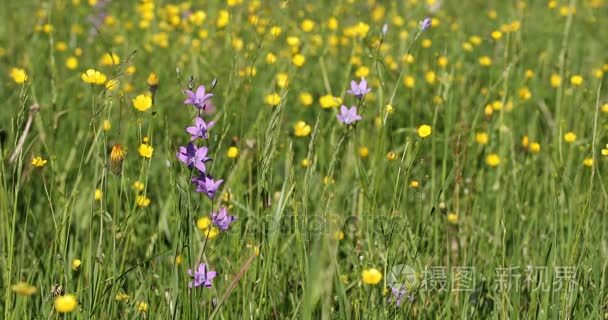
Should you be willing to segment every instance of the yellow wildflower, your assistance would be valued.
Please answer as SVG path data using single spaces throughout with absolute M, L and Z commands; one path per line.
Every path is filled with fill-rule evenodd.
M 36 167 L 43 167 L 47 162 L 47 160 L 40 157 L 41 156 L 37 156 L 32 159 L 31 164 Z
M 140 111 L 144 112 L 148 110 L 152 105 L 152 98 L 149 96 L 145 94 L 141 94 L 132 99 L 132 101 L 134 108 Z
M 36 293 L 37 292 L 37 288 L 28 284 L 28 283 L 21 281 L 11 286 L 11 290 L 17 294 L 17 295 L 24 296 L 30 296 Z
M 265 103 L 271 106 L 276 106 L 280 103 L 281 99 L 280 95 L 276 93 L 270 93 L 272 94 L 268 94 L 265 98 Z
M 11 68 L 10 75 L 9 73 L 10 76 L 13 80 L 15 82 L 18 84 L 22 84 L 26 81 L 28 80 L 28 76 L 25 70 L 20 68 Z
M 73 259 L 72 262 L 71 267 L 73 271 L 77 271 L 80 267 L 82 263 L 82 261 L 78 259 Z
M 151 158 L 153 154 L 153 147 L 147 143 L 141 143 L 138 149 L 138 153 L 139 153 L 141 157 L 147 158 Z
M 490 153 L 486 158 L 486 164 L 492 167 L 496 167 L 497 166 L 501 163 L 501 159 L 500 158 L 497 154 L 493 153 Z
M 55 299 L 54 304 L 55 310 L 59 313 L 68 313 L 74 311 L 77 306 L 78 303 L 75 296 L 71 294 L 60 296 L 59 296 Z
M 363 270 L 361 277 L 364 284 L 372 285 L 376 285 L 377 284 L 381 281 L 382 277 L 382 273 L 378 270 L 375 268 L 369 268 L 371 269 L 367 269 Z
M 239 149 L 237 147 L 233 146 L 231 146 L 230 148 L 229 146 L 227 153 L 227 157 L 233 159 L 238 157 L 239 153 Z
M 304 137 L 310 135 L 312 129 L 310 125 L 303 121 L 298 121 L 294 126 L 294 135 L 297 137 Z
M 424 124 L 426 125 L 421 125 L 417 130 L 418 135 L 422 138 L 425 138 L 432 134 L 432 129 L 430 125 L 428 125 Z

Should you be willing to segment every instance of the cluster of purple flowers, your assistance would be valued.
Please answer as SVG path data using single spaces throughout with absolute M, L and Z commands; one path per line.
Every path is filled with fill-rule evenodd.
M 357 112 L 357 106 L 351 106 L 351 108 L 347 108 L 344 104 L 340 107 L 340 111 L 337 115 L 338 121 L 348 126 L 353 124 L 358 121 L 362 120 L 362 118 Z M 368 93 L 372 90 L 368 87 L 367 82 L 363 77 L 358 84 L 355 80 L 352 80 L 350 84 L 350 89 L 346 92 L 354 96 L 361 102 L 367 93 Z M 427 17 L 419 23 L 419 28 L 421 32 L 427 30 L 432 24 L 432 18 Z M 388 27 L 385 24 L 382 29 L 382 33 L 384 34 L 388 31 Z
M 197 111 L 197 115 L 194 119 L 193 125 L 186 128 L 185 130 L 190 136 L 190 142 L 185 146 L 180 146 L 176 155 L 179 161 L 195 171 L 191 180 L 196 192 L 205 194 L 209 199 L 213 199 L 216 193 L 223 181 L 222 179 L 215 179 L 209 174 L 206 163 L 212 160 L 209 156 L 209 150 L 207 146 L 196 143 L 202 141 L 208 141 L 209 137 L 209 130 L 216 124 L 212 121 L 207 122 L 203 119 L 202 115 L 208 112 L 208 108 L 212 107 L 211 100 L 213 94 L 207 92 L 205 86 L 201 85 L 195 91 L 185 90 L 184 92 L 188 98 L 183 102 L 188 105 L 192 105 Z M 189 269 L 187 274 L 193 279 L 189 284 L 189 288 L 203 286 L 208 288 L 212 286 L 212 281 L 217 275 L 216 271 L 211 271 L 205 263 L 200 263 L 195 270 Z M 228 214 L 227 208 L 223 207 L 219 211 L 211 213 L 211 220 L 213 225 L 221 231 L 226 231 L 229 227 L 237 218 Z
M 337 116 L 338 121 L 344 124 L 349 125 L 353 124 L 358 121 L 362 120 L 362 118 L 357 112 L 357 106 L 351 106 L 351 108 L 348 108 L 344 105 L 340 105 L 340 112 Z M 363 77 L 358 84 L 354 79 L 350 84 L 351 88 L 346 92 L 354 96 L 361 102 L 366 94 L 372 90 L 367 86 L 367 81 Z
M 197 172 L 192 179 L 192 182 L 195 186 L 197 192 L 204 193 L 212 200 L 215 196 L 216 192 L 223 180 L 215 180 L 207 171 L 206 163 L 212 160 L 208 155 L 209 151 L 208 146 L 198 146 L 195 142 L 201 140 L 206 141 L 209 137 L 209 131 L 215 124 L 213 121 L 207 122 L 202 118 L 202 114 L 205 110 L 208 102 L 214 95 L 206 92 L 206 87 L 201 85 L 195 92 L 188 90 L 184 90 L 188 98 L 183 103 L 194 106 L 197 109 L 198 113 L 194 120 L 194 124 L 186 128 L 186 132 L 190 135 L 190 142 L 185 146 L 180 146 L 177 155 L 179 160 L 190 168 L 195 168 Z
M 415 298 L 406 288 L 404 284 L 395 284 L 397 285 L 393 285 L 389 286 L 391 290 L 391 295 L 389 298 L 389 303 L 394 303 L 397 307 L 401 305 L 405 297 L 409 302 L 413 302 Z

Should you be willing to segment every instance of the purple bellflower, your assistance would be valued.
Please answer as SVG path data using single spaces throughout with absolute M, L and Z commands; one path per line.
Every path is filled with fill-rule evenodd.
M 222 179 L 214 180 L 210 175 L 202 174 L 198 177 L 193 177 L 192 182 L 196 187 L 196 192 L 204 193 L 211 199 L 213 199 L 219 187 L 223 181 Z
M 419 25 L 419 29 L 422 31 L 424 31 L 430 27 L 432 23 L 432 22 L 431 18 L 427 17 L 425 19 L 421 21 Z
M 212 280 L 216 277 L 217 273 L 216 271 L 209 271 L 207 265 L 203 263 L 199 263 L 198 268 L 193 272 L 191 268 L 187 270 L 189 277 L 190 275 L 193 279 L 189 284 L 190 288 L 202 286 L 209 288 L 212 286 Z
M 197 88 L 196 93 L 190 90 L 184 90 L 185 94 L 187 95 L 187 99 L 183 102 L 189 105 L 193 105 L 198 109 L 205 109 L 206 107 L 205 102 L 211 98 L 214 95 L 210 93 L 206 93 L 206 89 L 204 85 L 202 85 Z
M 396 306 L 400 306 L 403 301 L 403 298 L 407 298 L 411 303 L 414 299 L 414 296 L 409 293 L 404 284 L 399 284 L 396 286 L 390 286 L 391 288 L 391 292 L 392 296 L 388 300 L 394 302 Z
M 207 157 L 208 150 L 207 147 L 198 147 L 192 143 L 189 143 L 186 147 L 180 146 L 177 154 L 177 158 L 183 163 L 190 167 L 194 167 L 202 173 L 206 173 L 206 167 L 205 162 L 212 160 Z
M 346 106 L 342 105 L 340 108 L 340 112 L 337 116 L 337 119 L 341 122 L 347 125 L 353 124 L 353 123 L 362 119 L 362 117 L 361 116 L 357 114 L 357 106 L 352 106 L 349 110 Z
M 212 222 L 212 223 L 216 225 L 220 230 L 225 231 L 229 228 L 230 224 L 235 221 L 237 217 L 229 215 L 226 208 L 224 207 L 217 212 L 213 212 L 211 216 Z
M 196 116 L 194 125 L 186 128 L 186 130 L 191 136 L 191 141 L 198 139 L 196 138 L 207 139 L 208 137 L 208 131 L 213 127 L 215 123 L 213 121 L 206 123 L 201 117 L 197 117 Z
M 351 88 L 346 92 L 353 95 L 359 99 L 362 99 L 365 95 L 371 91 L 371 89 L 367 87 L 367 81 L 363 77 L 360 82 L 357 84 L 354 80 L 350 82 Z

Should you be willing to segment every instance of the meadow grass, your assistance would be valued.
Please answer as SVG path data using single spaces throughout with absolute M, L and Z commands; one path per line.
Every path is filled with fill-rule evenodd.
M 261 1 L 257 0 L 191 1 L 28 0 L 0 1 L 0 319 L 412 319 L 588 319 L 608 318 L 606 224 L 607 203 L 608 107 L 603 81 L 608 70 L 608 42 L 605 36 L 608 2 L 601 0 L 517 1 L 437 0 L 369 1 Z M 193 142 L 209 149 L 205 172 L 223 181 L 215 196 L 198 191 L 191 181 L 200 170 L 179 161 L 176 154 L 191 141 L 185 130 L 197 116 L 215 123 L 206 137 Z M 202 263 L 218 273 L 208 286 L 193 287 L 189 271 Z M 213 95 L 201 110 L 184 102 L 188 91 L 203 85 Z M 362 120 L 346 125 L 337 119 L 341 105 L 355 106 Z M 372 90 L 358 98 L 346 91 L 364 78 Z M 213 213 L 224 208 L 236 219 L 226 229 Z

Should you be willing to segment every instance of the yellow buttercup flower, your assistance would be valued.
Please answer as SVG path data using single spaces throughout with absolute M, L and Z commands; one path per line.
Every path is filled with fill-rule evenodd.
M 520 99 L 525 101 L 530 99 L 532 97 L 532 93 L 531 92 L 527 87 L 523 87 L 521 88 L 520 88 L 518 93 L 520 98 Z
M 267 64 L 272 64 L 276 63 L 277 59 L 277 57 L 276 55 L 272 53 L 268 53 L 265 59 Z
M 457 224 L 458 222 L 458 215 L 455 213 L 448 213 L 447 215 L 447 219 L 449 223 L 453 224 Z
M 306 158 L 304 159 L 302 159 L 300 163 L 303 168 L 307 168 L 310 164 L 310 160 Z
M 292 57 L 292 63 L 297 67 L 301 67 L 305 64 L 306 60 L 305 56 L 301 54 L 297 54 Z
M 437 63 L 441 68 L 445 68 L 448 64 L 448 58 L 444 56 L 440 56 L 437 61 Z
M 30 296 L 36 293 L 37 292 L 37 288 L 28 284 L 28 283 L 21 281 L 11 286 L 11 290 L 17 294 L 17 295 L 24 296 Z
M 282 28 L 279 26 L 274 26 L 270 28 L 270 35 L 273 37 L 278 37 L 282 32 Z
M 362 158 L 365 158 L 369 156 L 369 149 L 367 147 L 363 146 L 358 149 L 359 156 Z
M 76 57 L 72 56 L 71 56 L 66 59 L 66 67 L 70 70 L 75 70 L 78 66 L 78 60 Z
M 578 86 L 582 85 L 582 84 L 584 80 L 582 76 L 578 75 L 573 75 L 570 79 L 571 84 L 574 86 Z
M 583 165 L 586 167 L 593 167 L 594 163 L 594 162 L 593 158 L 589 157 L 588 157 L 583 160 Z
M 432 131 L 432 130 L 431 126 L 427 125 L 421 125 L 417 130 L 418 135 L 422 138 L 425 138 L 431 135 Z
M 305 19 L 301 24 L 301 29 L 305 32 L 310 32 L 314 29 L 315 25 L 315 22 L 309 19 Z
M 41 156 L 37 156 L 32 159 L 31 164 L 36 167 L 43 167 L 47 162 L 47 160 L 40 157 Z
M 297 137 L 304 137 L 310 135 L 312 129 L 310 125 L 303 121 L 298 121 L 294 126 L 294 135 Z
M 359 78 L 364 78 L 368 76 L 370 72 L 369 68 L 365 66 L 362 66 L 358 67 L 355 73 L 355 76 Z
M 359 36 L 360 37 L 365 37 L 369 31 L 370 27 L 369 25 L 363 22 L 359 22 L 354 28 L 354 34 Z
M 289 80 L 289 75 L 286 73 L 278 73 L 275 78 L 276 79 L 276 83 L 278 87 L 283 88 L 287 87 Z
M 566 132 L 568 133 L 564 134 L 564 140 L 569 143 L 571 143 L 575 141 L 576 139 L 576 134 L 573 132 Z
M 75 296 L 71 294 L 60 296 L 59 296 L 55 299 L 54 304 L 55 310 L 59 313 L 70 313 L 70 312 L 74 311 L 77 306 L 77 300 Z
M 215 238 L 219 235 L 219 231 L 215 226 L 214 227 L 210 218 L 206 216 L 202 217 L 197 220 L 197 228 L 202 231 L 204 236 L 208 239 L 210 240 Z
M 144 112 L 148 110 L 152 105 L 152 99 L 150 96 L 143 94 L 139 94 L 141 95 L 136 96 L 132 101 L 134 108 L 140 111 Z
M 71 267 L 73 271 L 77 271 L 80 267 L 82 265 L 82 261 L 78 259 L 73 259 L 72 262 Z
M 103 191 L 100 189 L 96 189 L 94 192 L 94 200 L 98 201 L 102 199 L 103 197 Z
M 332 31 L 337 29 L 339 25 L 339 23 L 338 19 L 334 17 L 330 17 L 327 22 L 327 26 L 329 30 L 333 30 Z
M 56 43 L 55 48 L 57 51 L 62 52 L 66 51 L 68 47 L 67 43 L 63 41 L 60 41 Z
M 476 46 L 480 45 L 482 42 L 482 38 L 478 36 L 472 36 L 469 38 L 469 42 Z
M 218 17 L 216 21 L 216 26 L 219 28 L 223 28 L 227 26 L 230 21 L 230 15 L 228 11 L 224 10 L 220 10 L 218 13 Z
M 139 146 L 138 150 L 138 154 L 139 153 L 141 157 L 147 158 L 151 158 L 153 154 L 153 147 L 147 143 L 143 143 Z
M 433 84 L 435 83 L 437 78 L 435 72 L 431 71 L 429 71 L 425 73 L 425 79 L 427 83 L 432 85 Z
M 536 142 L 532 142 L 531 144 L 530 142 L 529 150 L 533 153 L 539 153 L 541 151 L 541 147 L 540 143 Z
M 89 69 L 85 71 L 85 72 L 81 74 L 81 78 L 85 83 L 92 84 L 97 84 L 99 85 L 104 84 L 107 78 L 104 74 L 94 69 Z
M 11 68 L 9 76 L 13 79 L 14 82 L 18 84 L 22 84 L 28 80 L 28 76 L 25 70 L 20 68 Z
M 523 148 L 526 149 L 528 148 L 530 143 L 529 138 L 528 136 L 523 136 L 522 139 L 521 143 Z
M 135 181 L 132 185 L 133 190 L 137 191 L 135 192 L 140 192 L 144 190 L 145 186 L 143 182 L 139 181 Z
M 227 152 L 227 157 L 233 159 L 238 157 L 239 153 L 239 149 L 237 147 L 233 146 L 229 147 L 229 148 Z
M 120 292 L 116 294 L 115 299 L 117 301 L 128 301 L 130 300 L 130 296 L 127 294 L 123 292 Z
M 143 302 L 139 302 L 136 306 L 138 312 L 142 313 L 146 313 L 148 311 L 149 305 L 147 303 L 142 301 Z
M 382 277 L 382 273 L 378 270 L 375 268 L 369 268 L 371 269 L 367 269 L 363 270 L 361 277 L 363 283 L 366 284 L 371 285 L 375 285 L 379 283 L 381 281 Z
M 275 93 L 271 93 L 266 96 L 264 102 L 265 100 L 265 103 L 271 106 L 278 106 L 281 100 L 281 96 L 279 94 Z
M 495 40 L 500 40 L 498 39 L 502 38 L 502 32 L 497 30 L 491 33 L 491 37 Z
M 335 97 L 330 94 L 326 94 L 328 95 L 324 95 L 319 98 L 319 102 L 322 108 L 326 109 L 329 108 L 334 108 L 340 106 L 343 100 L 339 97 Z
M 488 143 L 489 139 L 489 137 L 487 133 L 483 132 L 478 132 L 480 133 L 476 133 L 475 137 L 475 141 L 479 144 L 484 145 Z
M 415 84 L 415 78 L 412 76 L 405 76 L 403 79 L 404 86 L 408 88 L 414 88 Z
M 308 106 L 312 105 L 314 99 L 313 98 L 312 94 L 311 94 L 307 92 L 301 92 L 299 96 L 299 100 L 304 106 Z
M 202 231 L 207 229 L 211 227 L 212 225 L 211 219 L 209 217 L 205 216 L 206 217 L 202 217 L 197 220 L 197 228 L 201 230 Z
M 117 65 L 120 63 L 120 59 L 118 55 L 114 53 L 106 53 L 101 57 L 100 62 L 100 64 L 103 66 L 108 66 Z
M 147 196 L 143 195 L 140 195 L 136 197 L 136 202 L 137 206 L 142 207 L 148 207 L 151 201 Z
M 556 74 L 552 74 L 550 78 L 550 82 L 552 87 L 556 88 L 560 86 L 562 81 L 560 76 Z
M 494 167 L 498 166 L 501 162 L 501 161 L 500 157 L 496 154 L 494 153 L 490 153 L 486 158 L 486 164 L 489 166 Z
M 492 63 L 492 61 L 490 57 L 486 56 L 483 56 L 479 58 L 479 64 L 482 66 L 486 67 L 491 65 Z

